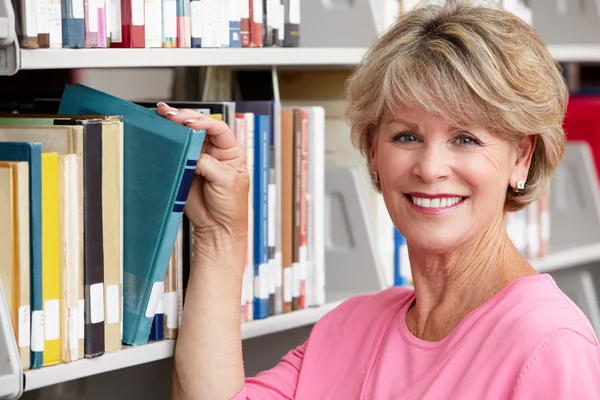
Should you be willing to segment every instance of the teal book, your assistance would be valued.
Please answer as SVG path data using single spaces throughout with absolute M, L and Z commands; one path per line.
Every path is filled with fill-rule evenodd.
M 123 342 L 130 345 L 147 344 L 161 291 L 160 287 L 164 280 L 198 159 L 205 137 L 205 131 L 198 131 L 171 121 L 146 108 L 80 84 L 65 86 L 59 109 L 59 114 L 108 115 L 124 117 L 124 174 L 123 193 L 124 197 L 123 234 Z
M 30 221 L 30 298 L 31 320 L 31 346 L 30 369 L 36 369 L 41 368 L 43 364 L 44 332 L 44 316 L 42 294 L 42 241 L 41 182 L 42 182 L 41 161 L 42 148 L 40 143 L 16 142 L 0 142 L 0 161 L 25 161 L 29 163 Z

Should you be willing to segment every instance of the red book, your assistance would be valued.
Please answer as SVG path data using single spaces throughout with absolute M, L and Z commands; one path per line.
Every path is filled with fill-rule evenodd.
M 250 47 L 263 47 L 263 5 L 262 0 L 250 0 Z
M 115 34 L 111 35 L 111 48 L 145 48 L 145 18 L 144 9 L 145 5 L 143 0 L 121 0 L 121 35 Z

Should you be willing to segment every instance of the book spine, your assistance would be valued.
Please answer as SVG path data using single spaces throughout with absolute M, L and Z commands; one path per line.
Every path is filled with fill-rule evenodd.
M 182 219 L 184 209 L 193 179 L 197 162 L 204 139 L 204 131 L 190 133 L 190 139 L 184 161 L 184 166 L 172 208 L 167 217 L 156 254 L 149 269 L 153 274 L 148 278 L 150 285 L 143 293 L 141 304 L 146 305 L 144 315 L 133 316 L 133 326 L 129 323 L 130 328 L 124 332 L 124 342 L 128 344 L 139 345 L 147 343 L 159 301 L 164 292 L 164 280 L 167 272 L 169 261 Z
M 302 116 L 300 160 L 301 164 L 300 177 L 300 211 L 299 242 L 299 264 L 300 278 L 299 309 L 306 309 L 306 284 L 308 263 L 307 238 L 307 219 L 308 215 L 307 208 L 308 152 L 308 111 L 302 108 L 301 113 Z
M 85 323 L 84 356 L 88 358 L 103 355 L 105 350 L 104 303 L 104 259 L 102 207 L 102 124 L 88 126 L 84 140 L 84 171 L 85 175 L 84 188 L 84 273 Z
M 285 30 L 283 47 L 298 47 L 300 42 L 300 15 L 301 11 L 300 4 L 300 0 L 295 1 L 293 0 L 285 0 L 285 19 L 284 28 Z
M 294 109 L 294 174 L 293 183 L 294 187 L 293 208 L 292 260 L 292 310 L 300 310 L 301 278 L 301 266 L 300 245 L 301 215 L 301 198 L 302 194 L 301 190 L 302 162 L 302 109 Z
M 242 47 L 250 47 L 250 0 L 239 0 L 240 12 L 240 38 Z
M 85 42 L 84 11 L 83 0 L 65 0 L 61 2 L 62 30 L 62 48 L 80 48 L 84 46 Z
M 162 0 L 162 48 L 173 48 L 177 46 L 177 4 L 176 0 Z
M 229 41 L 229 47 L 236 48 L 242 47 L 241 42 L 241 27 L 240 0 L 229 0 L 228 6 L 229 16 L 229 32 L 230 36 Z
M 269 169 L 269 155 L 268 116 L 264 115 L 255 115 L 255 161 L 254 176 L 255 178 L 254 195 L 254 284 L 255 288 L 254 293 L 254 319 L 262 319 L 268 317 L 269 300 L 268 285 L 268 195 Z
M 282 250 L 282 216 L 281 209 L 282 197 L 281 153 L 282 149 L 281 144 L 281 103 L 277 101 L 273 101 L 273 109 L 272 113 L 273 119 L 273 127 L 271 130 L 273 147 L 274 147 L 273 155 L 274 173 L 274 200 L 270 205 L 275 208 L 274 232 L 275 237 L 274 262 L 275 300 L 275 307 L 274 314 L 277 315 L 283 313 L 283 293 L 282 289 L 283 285 Z
M 190 0 L 190 21 L 191 43 L 191 48 L 202 48 L 202 14 L 204 6 L 205 0 Z
M 42 189 L 41 162 L 41 144 L 32 144 L 30 148 L 30 227 L 31 231 L 30 244 L 30 260 L 31 264 L 30 271 L 30 298 L 32 314 L 31 319 L 31 346 L 30 369 L 37 369 L 43 367 L 44 339 L 44 325 L 42 278 L 42 204 L 41 193 Z
M 249 47 L 263 47 L 263 0 L 250 0 L 250 43 Z
M 176 0 L 177 8 L 177 48 L 191 48 L 190 7 L 190 0 Z

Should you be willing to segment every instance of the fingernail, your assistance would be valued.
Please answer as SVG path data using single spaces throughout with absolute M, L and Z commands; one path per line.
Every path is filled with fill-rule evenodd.
M 157 105 L 157 107 L 163 105 L 163 106 L 167 106 L 168 108 L 168 104 L 167 104 L 164 102 L 159 102 L 155 105 Z
M 197 122 L 199 120 L 194 118 L 192 119 L 188 119 L 184 121 L 184 124 Z
M 164 114 L 169 115 L 170 115 L 174 116 L 179 114 L 179 111 L 169 111 Z

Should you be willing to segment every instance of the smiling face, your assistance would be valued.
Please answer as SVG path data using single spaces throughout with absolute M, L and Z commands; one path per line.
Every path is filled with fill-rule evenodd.
M 401 106 L 390 112 L 386 112 L 383 116 L 376 135 L 371 156 L 371 170 L 378 172 L 383 196 L 389 212 L 395 225 L 411 245 L 419 248 L 442 253 L 466 243 L 475 242 L 485 236 L 485 232 L 502 227 L 506 192 L 509 186 L 516 187 L 517 180 L 525 180 L 535 140 L 533 135 L 516 142 L 501 139 L 484 129 L 460 129 L 450 126 L 444 118 L 417 108 Z

